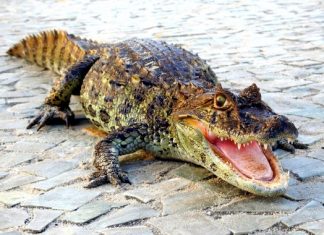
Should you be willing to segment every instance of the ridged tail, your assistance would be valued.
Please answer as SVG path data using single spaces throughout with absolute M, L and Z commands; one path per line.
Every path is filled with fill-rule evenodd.
M 11 47 L 7 52 L 7 54 L 18 57 L 23 58 L 30 62 L 35 63 L 41 67 L 49 69 L 59 74 L 63 74 L 71 65 L 82 59 L 89 49 L 94 49 L 92 48 L 98 44 L 95 42 L 77 37 L 64 31 L 56 30 L 51 31 L 44 31 L 39 33 L 35 35 L 31 35 L 26 37 L 16 44 Z

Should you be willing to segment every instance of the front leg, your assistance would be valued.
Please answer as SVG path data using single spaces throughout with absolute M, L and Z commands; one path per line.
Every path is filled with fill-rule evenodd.
M 126 173 L 121 170 L 118 157 L 125 154 L 131 153 L 144 148 L 147 144 L 145 140 L 148 135 L 148 125 L 144 124 L 135 124 L 128 127 L 124 127 L 110 134 L 105 138 L 95 145 L 93 165 L 97 168 L 97 171 L 91 174 L 89 178 L 90 182 L 84 187 L 91 188 L 96 187 L 109 182 L 114 185 L 119 185 L 122 183 L 130 183 Z
M 293 152 L 294 154 L 296 149 L 306 149 L 308 148 L 308 144 L 304 144 L 297 141 L 299 140 L 295 140 L 292 142 L 290 142 L 285 139 L 281 139 L 283 140 L 278 140 L 276 144 L 273 148 L 273 150 L 277 149 L 281 149 L 289 152 L 293 154 Z
M 56 119 L 62 119 L 68 127 L 74 118 L 74 115 L 69 106 L 71 94 L 78 94 L 81 88 L 82 82 L 87 73 L 91 67 L 99 57 L 90 55 L 86 55 L 81 62 L 80 61 L 71 67 L 64 76 L 63 76 L 55 83 L 47 97 L 46 96 L 45 102 L 41 109 L 40 113 L 31 121 L 27 127 L 27 129 L 32 128 L 33 126 L 38 124 L 37 130 L 41 129 L 49 120 Z

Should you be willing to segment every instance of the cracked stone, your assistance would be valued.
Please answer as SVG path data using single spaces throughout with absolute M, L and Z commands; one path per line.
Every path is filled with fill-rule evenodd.
M 254 198 L 249 198 L 244 200 L 232 203 L 223 207 L 219 209 L 216 211 L 231 212 L 285 212 L 289 212 L 294 211 L 298 208 L 299 204 L 298 202 L 291 201 L 284 198 L 270 198 L 252 197 Z
M 89 170 L 79 169 L 76 169 L 69 171 L 58 175 L 52 178 L 35 183 L 30 186 L 35 189 L 47 191 L 57 186 L 58 186 L 74 181 L 83 177 L 89 174 L 90 172 Z
M 82 224 L 94 219 L 106 213 L 112 209 L 113 208 L 117 208 L 126 205 L 126 203 L 111 203 L 106 201 L 100 200 L 92 202 L 80 207 L 78 210 L 66 214 L 60 219 L 62 220 L 78 224 Z
M 86 228 L 74 225 L 66 225 L 62 226 L 56 226 L 48 228 L 45 233 L 47 235 L 97 235 L 99 234 L 95 232 Z
M 135 226 L 131 227 L 127 227 L 111 228 L 105 229 L 100 231 L 100 233 L 102 233 L 105 235 L 154 235 L 150 229 L 148 227 L 144 226 Z
M 34 216 L 33 218 L 30 222 L 30 223 L 25 226 L 24 229 L 25 230 L 30 231 L 34 233 L 39 233 L 45 230 L 47 226 L 59 217 L 63 212 L 63 211 L 44 210 L 36 209 L 32 211 Z
M 78 163 L 73 161 L 59 161 L 48 160 L 40 162 L 39 162 L 25 166 L 20 168 L 20 171 L 25 172 L 36 175 L 41 176 L 46 178 L 50 178 L 58 175 L 74 168 L 78 165 Z
M 183 164 L 183 165 L 169 172 L 169 174 L 178 176 L 195 182 L 198 181 L 202 180 L 208 177 L 214 175 L 211 172 L 201 167 L 196 166 L 187 164 Z
M 217 222 L 219 222 L 226 227 L 234 234 L 248 234 L 254 232 L 252 231 L 260 230 L 264 230 L 272 226 L 280 221 L 281 215 L 261 215 L 241 214 L 238 214 L 234 215 L 228 215 L 222 216 L 222 218 Z
M 309 222 L 301 225 L 298 227 L 309 232 L 315 235 L 324 235 L 324 220 L 317 220 L 319 221 Z
M 168 196 L 161 198 L 161 202 L 163 206 L 163 210 L 162 214 L 165 215 L 184 212 L 186 211 L 202 209 L 212 206 L 220 205 L 228 202 L 232 199 L 228 198 L 222 197 L 220 195 L 203 190 L 199 189 L 194 191 L 184 192 L 178 192 L 173 195 Z
M 323 192 L 324 184 L 323 182 L 320 182 L 315 184 L 313 183 L 307 183 L 290 186 L 285 194 L 285 196 L 294 200 L 298 200 L 313 199 L 317 200 L 323 203 L 324 203 L 324 196 Z
M 0 184 L 0 191 L 5 191 L 11 189 L 28 184 L 38 181 L 42 180 L 45 178 L 32 175 L 21 173 L 17 175 L 10 176 L 3 180 L 2 181 Z
M 153 218 L 148 220 L 146 223 L 157 228 L 164 234 L 169 235 L 177 234 L 190 235 L 195 235 L 199 234 L 210 235 L 221 234 L 225 235 L 230 233 L 222 224 L 218 223 L 200 212 L 187 212 L 189 213 L 184 213 L 171 215 L 162 217 Z
M 29 216 L 27 212 L 21 209 L 13 208 L 9 209 L 5 208 L 0 208 L 0 229 L 5 229 L 9 228 L 18 227 L 24 225 L 26 220 Z
M 0 202 L 4 203 L 6 206 L 11 207 L 20 203 L 31 198 L 36 196 L 35 194 L 31 194 L 26 192 L 20 191 L 8 191 L 6 192 L 0 192 Z
M 130 205 L 123 208 L 113 212 L 108 215 L 101 218 L 97 221 L 93 222 L 91 225 L 92 228 L 97 229 L 101 229 L 106 228 L 110 226 L 122 224 L 142 219 L 159 216 L 159 212 L 147 206 L 139 205 Z
M 0 167 L 4 168 L 10 168 L 12 167 L 28 161 L 30 161 L 36 158 L 37 156 L 37 155 L 29 153 L 23 153 L 9 152 L 11 153 L 2 154 L 0 163 Z
M 297 211 L 281 220 L 282 223 L 289 227 L 291 227 L 302 223 L 315 221 L 317 220 L 324 219 L 324 206 L 319 202 L 315 201 L 311 201 L 303 207 L 297 210 Z
M 21 235 L 22 233 L 15 231 L 12 231 L 8 232 L 0 233 L 0 235 Z
M 319 176 L 324 175 L 324 162 L 320 161 L 320 160 L 304 157 L 299 157 L 297 158 L 293 158 L 283 159 L 282 162 L 282 167 L 286 169 L 293 172 L 295 174 L 302 180 L 304 180 L 310 177 Z
M 74 210 L 85 204 L 100 195 L 100 192 L 96 191 L 70 187 L 60 187 L 45 193 L 37 197 L 30 200 L 25 201 L 20 205 L 27 207 L 42 207 L 61 210 L 67 210 L 69 211 Z
M 187 180 L 179 178 L 175 178 L 169 180 L 163 181 L 157 184 L 149 185 L 146 187 L 137 188 L 132 190 L 127 191 L 123 194 L 127 197 L 134 198 L 145 203 L 146 203 L 169 193 L 174 192 L 186 186 L 191 182 Z
M 45 143 L 31 142 L 22 140 L 7 146 L 6 150 L 18 152 L 29 153 L 39 153 L 44 152 L 44 151 L 54 147 L 55 145 L 56 144 L 49 143 Z

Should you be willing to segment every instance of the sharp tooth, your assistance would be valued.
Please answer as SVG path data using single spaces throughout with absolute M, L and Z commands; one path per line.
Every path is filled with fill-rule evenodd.
M 268 144 L 265 144 L 263 145 L 266 150 L 268 148 Z
M 246 144 L 244 142 L 243 147 L 244 149 L 246 145 Z
M 238 149 L 240 150 L 241 148 L 241 144 L 239 144 L 241 143 L 237 144 Z
M 223 141 L 225 139 L 222 137 L 220 137 L 221 141 Z

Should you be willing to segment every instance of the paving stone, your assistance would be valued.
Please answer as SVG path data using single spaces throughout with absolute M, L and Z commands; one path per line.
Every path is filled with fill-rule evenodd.
M 309 222 L 301 225 L 298 227 L 309 232 L 315 235 L 324 235 L 324 220 L 317 220 L 319 221 Z
M 323 203 L 324 203 L 324 196 L 323 192 L 324 184 L 323 182 L 319 182 L 315 184 L 311 182 L 307 183 L 306 183 L 290 186 L 285 194 L 285 196 L 294 200 L 298 200 L 313 199 L 317 200 Z
M 29 216 L 28 216 L 27 212 L 21 209 L 11 208 L 12 209 L 0 208 L 0 229 L 15 228 L 16 228 L 25 224 L 26 218 L 27 220 Z
M 199 234 L 210 235 L 221 234 L 223 235 L 230 234 L 229 230 L 220 223 L 214 221 L 210 218 L 200 212 L 189 212 L 187 213 L 183 213 L 177 214 L 161 217 L 153 218 L 147 221 L 147 225 L 148 224 L 155 227 L 160 230 L 162 234 L 171 235 L 177 234 L 182 235 L 195 235 Z
M 7 145 L 7 146 L 6 150 L 11 151 L 27 153 L 39 153 L 44 152 L 44 151 L 54 147 L 56 145 L 51 143 L 46 143 L 32 142 L 21 140 L 11 145 Z
M 148 227 L 144 226 L 135 226 L 131 227 L 110 228 L 99 231 L 105 235 L 154 235 L 150 229 Z
M 62 226 L 59 226 L 51 227 L 46 230 L 44 234 L 49 235 L 98 235 L 98 233 L 97 233 L 92 230 L 86 228 L 73 225 L 66 225 Z
M 286 226 L 291 227 L 302 223 L 315 221 L 317 220 L 324 219 L 324 206 L 319 202 L 315 201 L 311 201 L 303 207 L 298 210 L 294 213 L 282 219 L 281 222 L 285 224 Z
M 299 135 L 298 138 L 299 142 L 306 144 L 312 145 L 313 144 L 322 139 L 324 137 L 321 135 Z
M 317 149 L 313 151 L 308 154 L 308 156 L 314 158 L 324 161 L 324 149 Z
M 201 181 L 196 183 L 196 184 L 198 187 L 199 188 L 206 191 L 207 192 L 220 195 L 224 197 L 230 198 L 234 198 L 236 196 L 241 195 L 243 191 L 236 187 L 231 185 L 219 178 L 213 178 L 207 181 Z
M 267 198 L 255 197 L 232 203 L 219 209 L 217 209 L 217 211 L 228 212 L 290 212 L 294 211 L 298 208 L 300 204 L 297 202 L 291 201 L 284 198 L 278 197 L 280 198 Z
M 0 235 L 21 235 L 22 233 L 15 231 L 12 231 L 8 232 L 0 233 Z
M 149 185 L 146 187 L 142 187 L 127 191 L 124 194 L 126 197 L 135 198 L 145 203 L 151 201 L 169 193 L 174 192 L 188 185 L 191 182 L 188 180 L 179 178 L 175 178 L 169 180 L 163 181 L 159 183 L 151 185 Z
M 100 193 L 96 191 L 70 187 L 61 187 L 52 190 L 41 195 L 33 199 L 25 201 L 20 205 L 28 207 L 42 207 L 61 210 L 67 210 L 69 211 L 74 210 L 85 204 L 98 196 Z
M 128 172 L 128 176 L 132 184 L 136 184 L 151 183 L 155 181 L 159 176 L 164 174 L 170 170 L 171 169 L 177 166 L 177 164 L 173 162 L 161 161 L 155 161 L 149 164 L 143 162 L 145 161 L 143 161 L 132 164 L 128 164 L 121 167 L 126 170 Z M 146 165 L 141 165 L 144 163 Z
M 136 205 L 130 205 L 118 210 L 113 212 L 108 215 L 101 218 L 97 221 L 93 222 L 91 225 L 92 228 L 97 229 L 101 229 L 116 225 L 122 224 L 142 219 L 159 216 L 159 212 L 147 206 L 139 205 L 140 204 Z
M 15 188 L 21 186 L 32 183 L 38 181 L 42 180 L 45 178 L 28 174 L 20 173 L 17 175 L 8 176 L 0 182 L 0 192 Z
M 11 207 L 22 202 L 31 198 L 37 196 L 37 195 L 29 193 L 22 191 L 9 191 L 5 192 L 0 192 L 0 202 L 4 203 L 6 206 Z
M 47 178 L 50 178 L 58 175 L 74 168 L 78 165 L 78 163 L 73 161 L 59 161 L 47 160 L 45 161 L 39 162 L 20 168 L 20 172 L 25 172 Z
M 28 123 L 28 121 L 24 119 L 9 120 L 5 120 L 3 119 L 1 120 L 0 121 L 0 130 L 4 130 L 21 129 L 25 129 Z
M 66 214 L 61 218 L 61 220 L 71 222 L 71 223 L 82 224 L 94 219 L 106 213 L 112 209 L 113 208 L 118 208 L 123 206 L 127 204 L 125 203 L 111 203 L 106 201 L 100 200 L 92 202 L 82 206 L 77 210 Z
M 220 195 L 211 193 L 205 190 L 198 189 L 193 191 L 185 192 L 179 192 L 169 196 L 163 197 L 161 201 L 163 208 L 162 214 L 165 215 L 179 213 L 187 211 L 207 208 L 207 207 L 219 205 L 227 203 L 232 199 L 230 198 L 221 197 Z
M 35 154 L 27 153 L 23 153 L 11 152 L 9 153 L 1 154 L 0 159 L 0 167 L 4 168 L 10 168 L 14 166 L 18 165 L 25 162 L 30 161 L 36 158 L 38 156 Z
M 283 168 L 293 172 L 295 174 L 302 180 L 304 180 L 310 177 L 319 176 L 320 176 L 324 175 L 324 162 L 319 160 L 305 157 L 300 157 L 296 158 L 290 158 L 281 160 Z
M 34 209 L 33 212 L 33 218 L 24 228 L 24 230 L 29 231 L 35 233 L 39 233 L 45 230 L 47 226 L 55 220 L 62 214 L 63 214 L 63 211 L 46 210 Z
M 4 178 L 10 173 L 5 172 L 0 172 L 0 179 Z
M 73 169 L 75 170 L 71 170 L 58 175 L 52 178 L 35 183 L 30 186 L 31 187 L 35 189 L 47 191 L 57 186 L 59 186 L 76 180 L 82 177 L 84 177 L 90 174 L 90 170 L 78 169 Z
M 264 230 L 270 227 L 279 222 L 282 215 L 261 215 L 241 214 L 237 214 L 235 215 L 229 215 L 221 216 L 223 217 L 219 220 L 219 224 L 220 223 L 230 230 L 233 234 L 249 234 L 257 230 Z
M 196 166 L 187 164 L 185 164 L 171 171 L 170 172 L 169 174 L 178 176 L 195 182 L 198 181 L 202 180 L 208 177 L 214 175 L 211 172 L 201 167 Z

